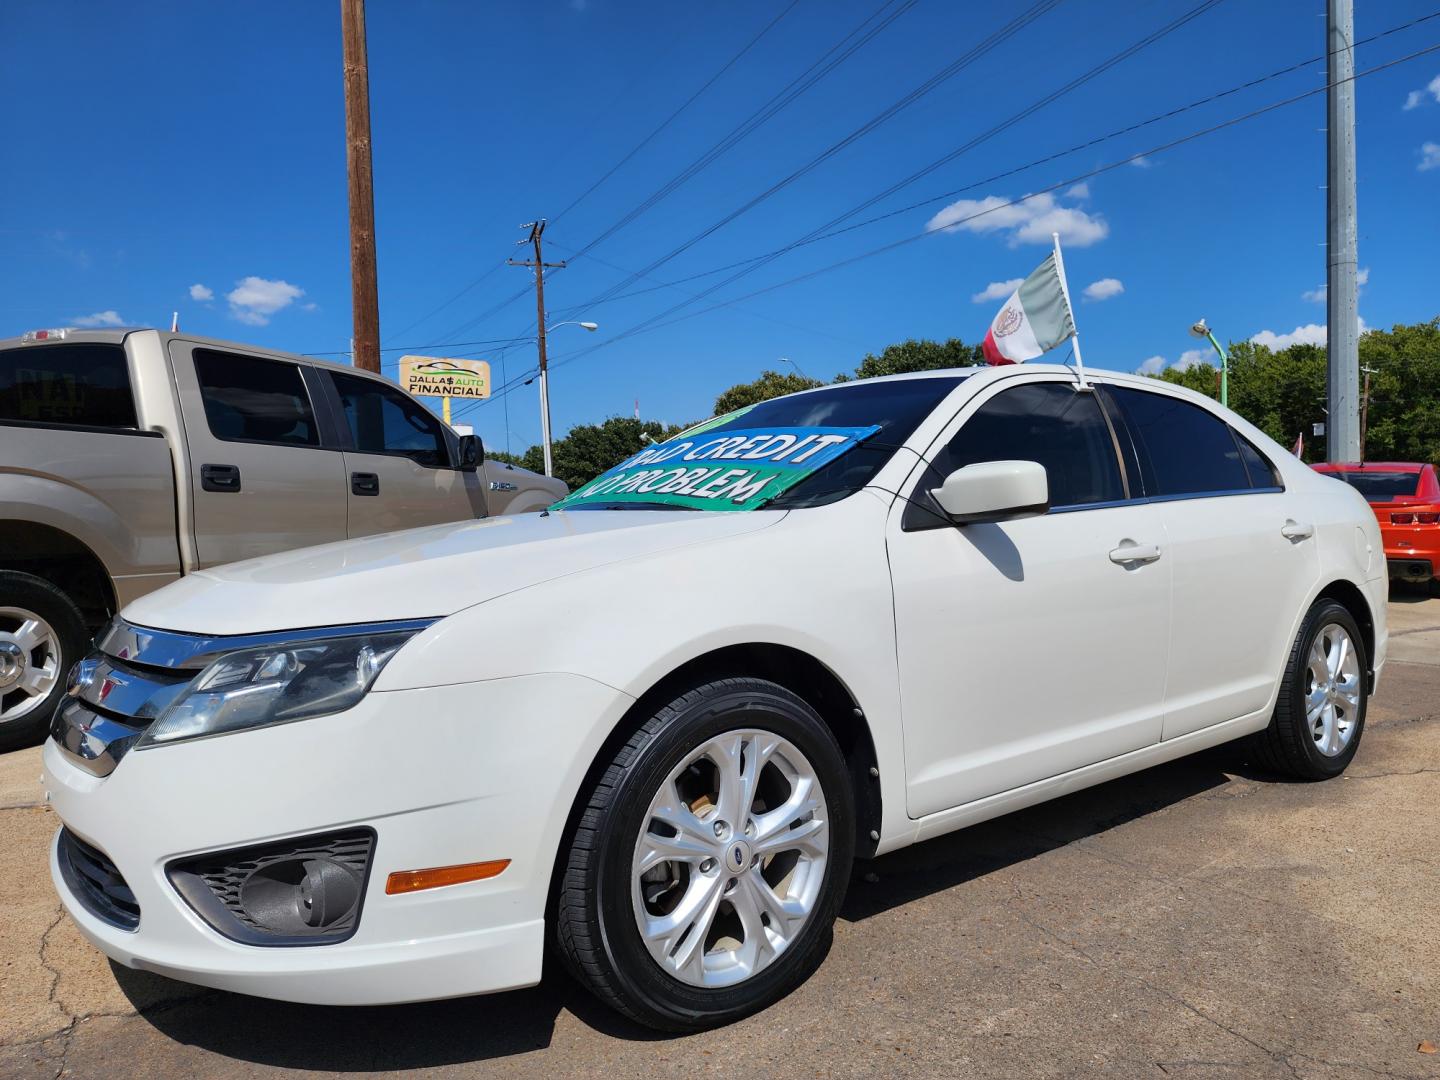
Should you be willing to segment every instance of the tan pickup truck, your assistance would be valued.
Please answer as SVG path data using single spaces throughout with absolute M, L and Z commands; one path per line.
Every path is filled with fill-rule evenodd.
M 567 492 L 563 482 L 485 459 L 479 439 L 458 434 L 388 380 L 341 365 L 230 343 L 153 330 L 40 331 L 0 342 L 0 750 L 39 738 L 63 690 L 68 666 L 83 653 L 92 631 L 128 602 L 189 572 L 272 552 L 448 521 L 543 509 Z

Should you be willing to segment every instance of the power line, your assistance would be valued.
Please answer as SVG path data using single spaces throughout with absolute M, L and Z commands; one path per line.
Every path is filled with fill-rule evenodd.
M 740 60 L 799 4 L 799 0 L 794 0 L 784 8 L 752 38 L 724 65 L 664 120 L 638 143 L 614 165 L 554 217 L 551 222 L 556 222 L 596 190 L 662 132 Z
M 916 4 L 919 0 L 907 0 L 868 31 L 864 29 L 897 0 L 884 0 L 880 7 L 765 103 L 681 171 L 576 252 L 576 258 L 586 255 L 594 248 L 667 197 L 792 103 Z M 487 320 L 527 294 L 528 290 L 519 290 L 444 336 L 455 336 Z
M 1327 54 L 1320 54 L 1269 73 L 1023 164 L 911 204 L 869 218 L 854 224 L 815 235 L 810 235 L 771 251 L 653 286 L 616 295 L 588 306 L 637 297 L 660 289 L 684 284 L 730 270 L 761 263 L 800 247 L 835 237 L 997 182 L 1156 124 L 1324 61 Z M 1354 42 L 1356 48 L 1440 17 L 1439 10 Z
M 613 337 L 553 361 L 551 367 L 559 367 L 637 334 L 703 315 L 764 294 L 905 246 L 954 227 L 1128 165 L 1138 159 L 1158 155 L 1190 142 L 1227 129 L 1328 91 L 1331 85 L 1327 84 L 1266 105 L 1057 182 L 1013 200 L 998 204 L 956 220 L 939 229 L 928 229 L 861 253 L 663 323 L 647 320 Z M 1358 72 L 1345 81 L 1353 81 L 1440 51 L 1439 43 Z
M 995 49 L 1065 0 L 1040 0 L 1024 12 L 968 50 L 876 115 L 831 145 L 800 167 L 646 266 L 639 274 L 648 274 L 730 223 L 819 166 L 841 151 L 867 135 L 954 77 L 977 60 Z M 601 294 L 601 298 L 612 295 L 638 280 L 638 275 Z

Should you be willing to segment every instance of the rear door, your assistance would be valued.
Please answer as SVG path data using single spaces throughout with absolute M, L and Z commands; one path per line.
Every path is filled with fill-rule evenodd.
M 408 394 L 380 380 L 326 369 L 321 374 L 330 380 L 350 445 L 344 454 L 348 486 L 348 536 L 357 537 L 450 521 L 485 517 L 485 502 L 480 472 L 455 468 L 453 444 L 439 419 Z
M 347 495 L 344 459 L 336 446 L 325 447 L 315 405 L 299 364 L 174 340 L 170 346 L 170 360 L 181 406 L 190 476 L 192 525 L 199 567 L 209 566 L 346 538 Z
M 1306 520 L 1300 504 L 1285 491 L 1278 471 L 1263 453 L 1219 414 L 1174 394 L 1117 385 L 1106 389 L 1128 426 L 1148 499 L 1162 517 L 1171 567 L 1173 612 L 1165 706 L 1165 740 L 1264 709 L 1280 676 L 1291 644 L 1289 633 L 1320 573 L 1313 521 Z

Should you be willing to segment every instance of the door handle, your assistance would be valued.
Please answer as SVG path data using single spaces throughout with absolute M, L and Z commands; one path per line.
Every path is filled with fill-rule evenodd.
M 1162 554 L 1159 546 L 1154 544 L 1138 544 L 1129 540 L 1121 541 L 1119 546 L 1109 552 L 1109 559 L 1116 564 L 1147 563 L 1158 560 Z
M 380 492 L 379 475 L 374 473 L 354 472 L 351 475 L 351 493 L 357 496 L 378 496 Z
M 238 466 L 223 464 L 203 464 L 201 468 L 201 486 L 203 491 L 222 493 L 237 493 L 241 491 L 241 475 Z
M 1313 536 L 1315 530 L 1313 525 L 1298 523 L 1290 518 L 1281 528 L 1281 535 L 1287 539 L 1294 541 L 1309 539 Z

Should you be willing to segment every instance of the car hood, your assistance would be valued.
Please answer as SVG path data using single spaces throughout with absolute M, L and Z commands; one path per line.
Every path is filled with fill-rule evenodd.
M 134 624 L 182 632 L 220 635 L 442 616 L 552 579 L 678 547 L 721 540 L 776 524 L 785 512 L 627 511 L 573 511 L 511 516 L 445 524 L 295 550 L 197 572 L 128 605 L 122 615 Z

